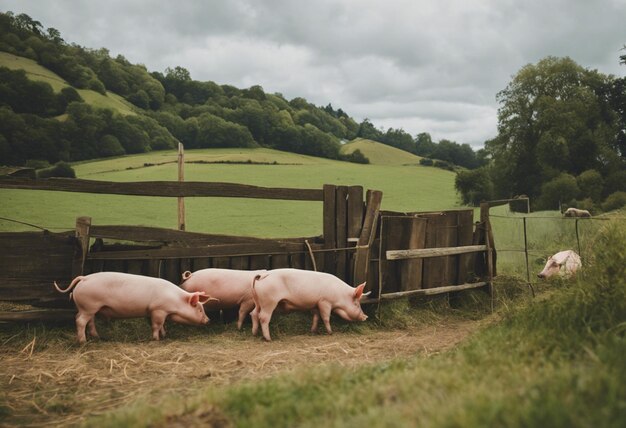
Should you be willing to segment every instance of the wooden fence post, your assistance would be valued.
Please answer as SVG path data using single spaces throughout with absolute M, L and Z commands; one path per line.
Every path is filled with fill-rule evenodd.
M 348 214 L 348 186 L 338 186 L 336 189 L 336 248 L 347 248 L 348 244 L 347 218 Z M 336 275 L 341 279 L 345 281 L 349 281 L 347 270 L 348 254 L 346 249 L 335 253 L 336 263 L 337 261 Z
M 84 266 L 89 247 L 89 238 L 91 223 L 91 217 L 78 217 L 76 221 L 76 227 L 75 236 L 77 239 L 77 248 L 73 257 L 72 272 L 73 279 L 74 277 L 84 274 Z
M 382 198 L 382 191 L 368 191 L 367 196 L 367 200 L 366 211 L 363 226 L 357 245 L 354 267 L 353 282 L 355 286 L 367 281 L 369 268 L 371 247 L 376 233 L 377 225 Z M 366 290 L 371 290 L 371 284 L 367 285 Z
M 184 179 L 184 147 L 182 143 L 178 143 L 178 181 L 183 183 Z M 184 232 L 185 228 L 185 214 L 184 197 L 178 197 L 178 229 Z
M 333 249 L 337 247 L 336 222 L 336 194 L 337 190 L 336 186 L 325 184 L 323 187 L 323 227 L 324 249 Z M 335 253 L 332 251 L 327 251 L 324 256 L 324 266 L 322 271 L 329 273 L 336 274 L 336 266 L 337 268 Z

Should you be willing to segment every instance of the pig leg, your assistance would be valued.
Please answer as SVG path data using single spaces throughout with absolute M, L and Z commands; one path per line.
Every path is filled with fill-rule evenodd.
M 77 339 L 80 344 L 84 344 L 86 342 L 86 338 L 85 329 L 88 323 L 89 323 L 93 316 L 88 314 L 84 312 L 79 312 L 76 316 Z
M 256 306 L 255 306 L 251 313 L 250 313 L 252 321 L 252 333 L 255 337 L 257 335 L 259 326 L 259 312 Z
M 319 310 L 317 308 L 312 310 L 313 315 L 313 319 L 311 329 L 311 333 L 317 333 L 319 320 L 320 316 Z
M 328 334 L 332 334 L 332 330 L 330 324 L 330 318 L 332 310 L 332 306 L 328 304 L 319 304 L 318 307 L 319 312 L 322 319 L 324 323 L 326 330 Z
M 89 333 L 90 335 L 95 338 L 99 338 L 99 336 L 96 329 L 95 320 L 95 316 L 93 316 L 88 322 L 87 327 L 88 325 Z
M 273 302 L 272 303 L 262 307 L 258 314 L 259 323 L 260 323 L 263 335 L 266 341 L 271 341 L 269 326 L 270 321 L 274 310 L 275 310 L 277 303 Z
M 253 311 L 253 310 L 255 306 L 253 301 L 245 301 L 241 303 L 239 310 L 239 315 L 237 325 L 238 330 L 241 330 L 244 321 L 246 316 Z M 253 325 L 254 323 L 254 318 L 253 320 Z
M 167 314 L 163 313 L 160 311 L 155 311 L 151 313 L 152 338 L 158 341 L 160 338 L 159 334 L 160 334 L 162 329 L 164 329 L 164 324 Z
M 159 331 L 161 339 L 162 338 L 164 338 L 166 334 L 166 329 L 165 331 L 164 323 L 161 327 L 160 331 Z

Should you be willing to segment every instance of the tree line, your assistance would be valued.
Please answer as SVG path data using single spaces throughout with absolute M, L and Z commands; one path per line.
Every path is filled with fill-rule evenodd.
M 340 153 L 341 141 L 363 137 L 425 156 L 431 156 L 468 167 L 476 162 L 466 160 L 475 156 L 469 147 L 462 147 L 466 156 L 449 156 L 450 150 L 421 151 L 413 138 L 401 129 L 378 130 L 367 118 L 359 124 L 340 108 L 336 110 L 330 104 L 320 108 L 300 97 L 288 100 L 278 93 L 268 94 L 258 85 L 245 89 L 192 79 L 188 70 L 179 66 L 167 69 L 163 72 L 149 72 L 144 65 L 132 64 L 120 54 L 113 59 L 106 48 L 90 49 L 66 42 L 55 28 L 47 28 L 26 14 L 0 13 L 0 50 L 28 58 L 55 72 L 71 84 L 56 95 L 47 83 L 28 81 L 25 74 L 6 69 L 0 70 L 0 102 L 3 117 L 10 117 L 12 125 L 1 128 L 0 159 L 5 163 L 23 164 L 33 158 L 55 162 L 59 160 L 71 161 L 173 147 L 178 140 L 189 148 L 262 146 L 309 155 L 365 163 L 369 161 L 359 150 L 347 156 Z M 137 107 L 137 117 L 113 114 L 84 106 L 69 108 L 72 103 L 85 104 L 73 88 L 93 90 L 104 95 L 109 91 L 118 94 Z M 136 143 L 128 143 L 128 134 L 138 134 L 137 129 L 144 131 Z M 86 122 L 75 120 L 79 114 Z M 158 142 L 150 139 L 157 134 Z M 457 149 L 458 144 L 450 143 Z
M 626 77 L 619 78 L 583 68 L 570 58 L 547 57 L 537 63 L 524 66 L 497 96 L 500 106 L 498 113 L 498 135 L 485 143 L 485 153 L 489 163 L 475 170 L 459 172 L 456 178 L 456 187 L 465 203 L 477 204 L 482 200 L 509 198 L 522 194 L 530 197 L 534 209 L 545 210 L 568 206 L 574 206 L 598 212 L 626 205 Z M 626 66 L 626 55 L 621 55 L 620 62 Z
M 90 107 L 71 86 L 56 94 L 46 82 L 30 82 L 24 72 L 0 69 L 0 114 L 3 119 L 0 125 L 0 158 L 3 163 L 21 165 L 32 159 L 41 159 L 49 162 L 78 160 L 171 148 L 180 140 L 188 148 L 265 146 L 298 153 L 359 162 L 368 162 L 360 152 L 344 156 L 340 152 L 340 140 L 355 138 L 359 125 L 345 113 L 328 112 L 299 97 L 289 101 L 280 94 L 267 94 L 259 85 L 244 90 L 232 86 L 193 80 L 186 69 L 180 67 L 168 68 L 164 73 L 150 72 L 142 65 L 134 65 L 120 55 L 113 59 L 105 48 L 94 50 L 66 43 L 55 28 L 44 30 L 42 24 L 25 14 L 16 15 L 9 12 L 0 14 L 0 50 L 32 59 L 53 71 L 78 89 L 90 89 L 105 95 L 109 91 L 120 95 L 137 107 L 136 114 L 124 116 L 119 113 Z

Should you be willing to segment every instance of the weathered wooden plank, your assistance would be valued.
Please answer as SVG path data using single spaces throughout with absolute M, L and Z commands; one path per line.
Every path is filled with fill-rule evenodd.
M 270 255 L 254 255 L 249 257 L 250 260 L 249 267 L 250 270 L 257 270 L 270 269 L 271 266 L 270 261 Z
M 350 186 L 348 189 L 348 214 L 347 212 L 348 219 L 347 230 L 348 238 L 356 238 L 358 241 L 363 224 L 363 218 L 365 206 L 363 199 L 363 186 Z
M 439 257 L 437 258 L 429 258 L 423 261 L 423 288 L 432 288 L 446 285 L 447 277 L 447 264 L 444 258 Z M 438 248 L 444 246 L 437 244 L 443 241 L 442 232 L 444 225 L 445 212 L 434 212 L 432 213 L 420 213 L 419 215 L 428 219 L 426 234 L 425 248 Z
M 144 249 L 120 251 L 112 251 L 94 252 L 87 255 L 88 260 L 111 260 L 162 259 L 197 258 L 210 257 L 217 257 L 248 256 L 270 254 L 281 254 L 291 252 L 303 252 L 302 244 L 292 243 L 266 243 L 262 245 L 254 244 L 245 244 L 219 245 L 203 247 L 165 247 L 157 249 Z
M 286 254 L 277 254 L 271 255 L 270 259 L 271 265 L 271 269 L 290 268 L 290 259 L 289 254 L 285 253 Z
M 385 221 L 382 248 L 383 253 L 387 255 L 392 254 L 396 251 L 417 251 L 425 246 L 425 240 L 427 220 L 413 216 L 399 217 L 381 216 L 381 221 Z M 380 262 L 379 269 L 381 269 L 382 287 L 383 293 L 416 289 L 422 288 L 422 270 L 423 262 L 416 258 L 390 258 L 386 256 Z M 389 250 L 398 248 L 403 250 Z
M 52 290 L 52 280 L 72 279 L 72 262 L 76 247 L 76 238 L 72 236 L 73 232 L 69 234 L 58 234 L 46 232 L 22 232 L 20 233 L 0 233 L 0 287 L 7 283 L 15 280 L 34 281 L 46 279 L 47 285 Z M 10 291 L 1 297 L 4 300 L 11 300 Z M 14 291 L 19 294 L 19 289 Z
M 478 282 L 476 283 L 468 283 L 464 284 L 431 288 L 406 291 L 384 294 L 380 296 L 380 300 L 391 300 L 405 297 L 418 296 L 427 296 L 461 291 L 463 290 L 476 289 L 488 286 L 488 282 Z M 361 300 L 361 304 L 366 304 L 377 303 L 378 299 L 369 298 Z
M 178 175 L 178 182 L 184 182 L 184 148 L 183 144 L 179 142 L 178 145 L 178 157 L 177 161 Z M 184 231 L 186 227 L 185 220 L 185 206 L 183 197 L 177 197 L 178 207 L 178 230 Z
M 4 177 L 0 177 L 0 188 L 45 190 L 89 193 L 143 196 L 176 197 L 233 197 L 271 199 L 319 201 L 323 200 L 323 190 L 315 189 L 283 188 L 271 188 L 231 183 L 188 182 L 166 181 L 123 182 L 115 182 L 62 178 L 31 179 Z
M 336 186 L 332 185 L 324 185 L 323 190 L 324 194 L 323 215 L 323 225 L 324 247 L 326 249 L 330 249 L 337 248 L 336 235 Z M 327 252 L 324 256 L 324 271 L 330 273 L 336 273 L 336 261 L 335 254 L 331 252 Z
M 167 280 L 175 284 L 180 284 L 182 277 L 182 272 L 180 268 L 180 263 L 178 259 L 167 259 L 163 261 L 163 267 L 162 278 Z M 128 269 L 126 267 L 125 271 Z
M 465 211 L 459 211 L 457 214 L 458 223 L 457 236 L 457 246 L 469 246 L 473 244 L 473 230 L 474 226 L 473 221 L 473 210 L 470 209 Z M 476 253 L 469 253 L 458 257 L 458 272 L 457 279 L 458 283 L 465 283 L 474 280 L 473 269 Z
M 338 186 L 336 192 L 336 221 L 335 225 L 336 235 L 336 248 L 347 248 L 348 244 L 347 240 L 348 236 L 347 226 L 348 204 L 348 186 Z M 345 281 L 347 280 L 347 263 L 348 257 L 346 251 L 340 251 L 335 254 L 336 264 L 336 276 Z
M 366 210 L 363 225 L 357 246 L 355 257 L 353 280 L 353 285 L 357 285 L 365 281 L 368 277 L 369 262 L 371 247 L 375 237 L 377 229 L 377 225 L 382 198 L 382 192 L 374 190 L 370 192 L 368 189 Z M 372 284 L 368 283 L 366 287 L 367 292 L 371 290 Z
M 184 243 L 190 245 L 202 245 L 273 242 L 278 239 L 261 238 L 242 236 L 235 236 L 182 231 L 164 228 L 139 226 L 92 225 L 90 229 L 90 236 L 93 238 L 107 238 L 113 240 L 118 240 L 144 242 Z M 305 237 L 281 238 L 280 241 L 289 242 L 302 242 L 307 239 L 313 242 L 322 238 L 317 237 Z
M 47 310 L 10 311 L 6 311 L 0 312 L 0 321 L 9 322 L 25 322 L 48 321 L 58 321 L 73 320 L 76 314 L 76 310 L 70 309 L 59 309 L 55 310 L 49 309 Z
M 72 276 L 75 277 L 83 274 L 86 257 L 89 250 L 90 231 L 91 221 L 91 217 L 78 217 L 76 220 L 75 236 L 77 241 L 77 245 L 72 263 Z
M 386 251 L 386 256 L 388 260 L 397 260 L 417 258 L 421 258 L 436 257 L 454 255 L 486 251 L 487 249 L 486 245 L 470 245 L 472 246 L 450 247 L 419 249 L 405 250 L 390 250 Z
M 40 299 L 57 300 L 61 301 L 68 300 L 68 295 L 57 292 L 53 285 L 53 281 L 57 281 L 60 287 L 64 288 L 69 285 L 71 279 L 68 275 L 67 277 L 49 278 L 42 277 L 36 278 L 19 278 L 7 277 L 0 279 L 0 300 L 4 301 L 27 302 L 36 301 Z

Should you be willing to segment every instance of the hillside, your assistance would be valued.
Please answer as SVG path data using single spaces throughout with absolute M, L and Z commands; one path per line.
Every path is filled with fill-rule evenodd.
M 352 154 L 355 150 L 359 150 L 364 156 L 368 158 L 371 164 L 380 165 L 415 165 L 419 164 L 420 157 L 406 151 L 394 147 L 370 140 L 362 138 L 357 138 L 345 144 L 341 148 L 341 154 Z
M 271 187 L 320 188 L 325 184 L 352 185 L 383 191 L 383 209 L 398 211 L 423 211 L 453 208 L 459 203 L 454 188 L 454 174 L 440 169 L 419 166 L 363 165 L 289 153 L 265 148 L 233 148 L 185 150 L 185 180 L 190 181 L 229 182 Z M 0 197 L 5 203 L 0 205 L 0 216 L 48 228 L 72 229 L 78 216 L 92 216 L 94 224 L 135 224 L 171 228 L 176 228 L 176 198 L 154 198 L 0 189 Z M 265 237 L 312 236 L 322 232 L 322 204 L 317 202 L 224 198 L 186 198 L 187 229 L 191 231 Z M 142 154 L 73 164 L 79 178 L 94 180 L 127 181 L 177 180 L 177 153 L 173 149 Z M 0 230 L 33 230 L 17 223 L 0 221 Z M 243 163 L 223 163 L 227 161 Z
M 67 81 L 47 68 L 42 66 L 30 59 L 0 51 L 0 67 L 6 67 L 12 70 L 24 70 L 28 78 L 35 81 L 39 81 L 47 83 L 51 86 L 55 93 L 59 93 L 64 87 L 73 87 Z M 115 93 L 108 91 L 103 95 L 93 90 L 75 88 L 85 102 L 95 108 L 109 109 L 117 112 L 123 115 L 135 115 L 135 108 L 127 101 Z

